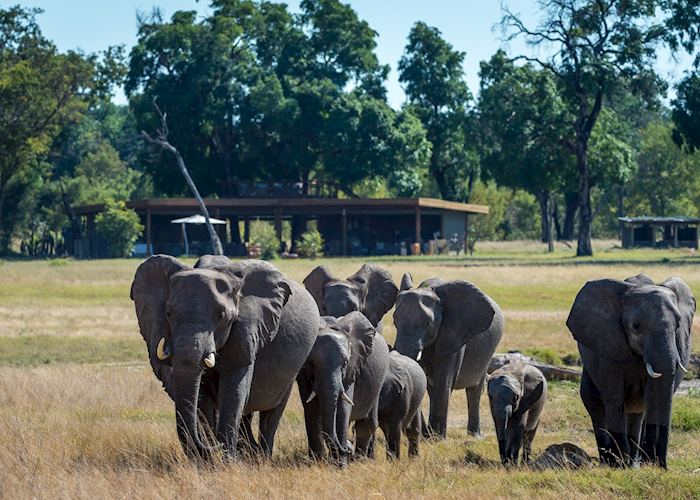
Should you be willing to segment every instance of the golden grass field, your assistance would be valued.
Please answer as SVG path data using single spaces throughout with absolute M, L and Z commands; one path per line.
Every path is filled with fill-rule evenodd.
M 447 441 L 422 443 L 420 458 L 392 463 L 385 461 L 381 431 L 377 460 L 352 463 L 347 469 L 307 462 L 302 407 L 295 391 L 283 416 L 273 460 L 204 466 L 187 462 L 179 447 L 174 426 L 174 407 L 149 369 L 128 289 L 139 260 L 5 262 L 0 265 L 0 496 L 5 498 L 106 497 L 273 497 L 313 498 L 344 497 L 603 497 L 700 498 L 700 393 L 676 396 L 668 472 L 646 467 L 636 470 L 529 471 L 478 466 L 464 458 L 470 453 L 497 460 L 498 453 L 486 395 L 482 399 L 483 441 L 466 436 L 466 403 L 463 391 L 452 395 Z M 700 296 L 700 259 L 688 252 L 630 253 L 626 264 L 624 252 L 582 261 L 559 255 L 562 263 L 525 246 L 508 248 L 518 255 L 508 261 L 500 247 L 474 259 L 450 258 L 384 259 L 397 284 L 405 270 L 412 273 L 415 283 L 432 276 L 472 280 L 499 303 L 507 318 L 506 332 L 499 350 L 519 349 L 554 362 L 577 350 L 564 324 L 573 296 L 588 279 L 604 277 L 624 278 L 642 271 L 658 281 L 672 275 L 682 276 Z M 571 441 L 595 455 L 595 442 L 575 383 L 553 382 L 533 450 L 536 455 L 549 444 Z M 316 264 L 325 263 L 340 277 L 353 273 L 363 261 L 356 259 L 325 259 L 317 261 L 275 261 L 289 277 L 300 281 Z M 396 334 L 388 314 L 384 334 L 390 342 Z M 521 257 L 517 252 L 531 252 L 536 258 Z M 695 350 L 700 349 L 696 319 Z

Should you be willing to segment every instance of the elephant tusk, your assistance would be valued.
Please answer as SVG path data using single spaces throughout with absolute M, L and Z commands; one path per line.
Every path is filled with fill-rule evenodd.
M 165 343 L 165 337 L 161 338 L 157 346 L 157 351 L 156 353 L 159 360 L 164 360 L 170 357 L 170 354 L 168 349 L 166 348 Z
M 315 391 L 312 390 L 311 394 L 309 396 L 306 400 L 305 403 L 308 403 L 312 401 L 316 396 L 317 395 Z
M 649 363 L 646 363 L 646 369 L 649 376 L 654 379 L 660 378 L 663 375 L 660 373 L 654 372 L 654 371 L 652 367 Z
M 420 361 L 422 356 L 422 350 L 420 350 L 417 355 L 416 360 L 416 361 Z
M 204 358 L 204 364 L 209 368 L 213 368 L 215 365 L 215 355 L 212 351 L 208 356 Z
M 347 394 L 343 391 L 341 394 L 341 398 L 352 406 L 354 407 L 354 403 L 353 402 Z
M 678 361 L 678 365 L 681 370 L 685 373 L 688 373 L 688 371 L 683 365 L 680 361 Z
M 511 418 L 512 414 L 512 405 L 507 405 L 505 408 L 505 425 L 504 423 L 506 430 L 508 427 L 508 420 Z

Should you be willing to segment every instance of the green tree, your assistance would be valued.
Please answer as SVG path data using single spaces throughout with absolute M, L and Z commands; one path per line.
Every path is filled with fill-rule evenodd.
M 137 239 L 141 236 L 143 229 L 139 216 L 135 211 L 127 208 L 123 202 L 109 202 L 105 210 L 97 215 L 95 219 L 95 226 L 97 234 L 106 241 L 108 248 L 108 253 L 110 257 L 114 257 L 121 258 L 129 256 Z
M 569 126 L 573 134 L 570 146 L 576 157 L 576 171 L 578 179 L 579 209 L 579 231 L 577 255 L 592 255 L 591 230 L 593 215 L 591 204 L 591 171 L 589 161 L 589 148 L 591 135 L 601 113 L 605 97 L 622 85 L 650 99 L 658 92 L 659 82 L 652 68 L 657 45 L 664 36 L 664 28 L 655 18 L 657 8 L 665 6 L 662 0 L 639 0 L 620 2 L 616 0 L 538 0 L 544 18 L 537 28 L 529 30 L 518 16 L 506 9 L 501 24 L 509 39 L 523 36 L 532 47 L 548 46 L 551 57 L 519 56 L 523 59 L 534 62 L 551 73 L 556 78 L 573 111 L 573 119 Z
M 550 74 L 531 65 L 517 66 L 499 50 L 489 61 L 481 63 L 481 83 L 478 106 L 482 148 L 482 165 L 486 174 L 494 178 L 500 185 L 526 190 L 536 197 L 540 205 L 541 241 L 549 243 L 549 248 L 553 251 L 553 193 L 562 189 L 571 155 L 564 145 L 563 126 L 568 118 L 568 109 L 560 95 L 556 83 Z
M 684 78 L 677 86 L 677 94 L 672 103 L 672 116 L 675 126 L 673 135 L 675 142 L 679 145 L 687 145 L 689 149 L 694 150 L 700 147 L 700 71 L 696 70 L 687 74 Z
M 426 136 L 431 146 L 429 170 L 437 185 L 442 197 L 449 200 L 468 201 L 475 181 L 479 175 L 479 163 L 476 148 L 475 118 L 468 106 L 472 98 L 464 78 L 462 66 L 465 54 L 456 50 L 443 39 L 439 30 L 419 21 L 411 29 L 406 47 L 398 65 L 400 83 L 404 84 L 408 103 L 407 108 L 420 119 L 426 131 Z
M 63 124 L 79 120 L 86 109 L 89 91 L 95 87 L 96 68 L 92 61 L 75 52 L 59 53 L 55 46 L 44 37 L 35 19 L 41 11 L 17 6 L 0 10 L 0 128 L 3 132 L 0 136 L 0 244 L 0 251 L 8 251 L 12 237 L 18 225 L 24 222 L 30 212 L 28 197 L 36 193 L 41 179 L 48 171 L 48 165 L 44 160 L 53 140 L 59 133 Z

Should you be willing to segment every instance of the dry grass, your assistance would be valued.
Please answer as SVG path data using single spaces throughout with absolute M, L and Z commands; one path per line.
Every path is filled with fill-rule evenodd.
M 498 453 L 486 398 L 482 399 L 483 440 L 470 439 L 466 433 L 466 404 L 463 392 L 453 394 L 447 442 L 423 443 L 419 459 L 390 463 L 383 457 L 383 439 L 381 435 L 378 459 L 354 464 L 343 470 L 306 461 L 303 417 L 298 395 L 293 394 L 280 427 L 274 458 L 271 462 L 197 466 L 184 459 L 176 439 L 172 405 L 147 366 L 128 293 L 137 260 L 92 262 L 5 262 L 0 269 L 0 427 L 0 496 L 5 497 L 240 497 L 478 497 L 635 497 L 682 498 L 700 494 L 700 446 L 700 398 L 692 395 L 677 399 L 677 428 L 672 434 L 669 473 L 650 468 L 627 471 L 604 470 L 534 472 L 477 466 L 464 458 L 473 453 L 493 461 Z M 498 300 L 507 317 L 507 331 L 500 349 L 543 349 L 561 355 L 576 351 L 564 323 L 572 298 L 586 280 L 602 276 L 622 278 L 643 271 L 660 280 L 672 274 L 682 276 L 700 295 L 700 268 L 695 266 L 640 263 L 574 266 L 552 265 L 533 267 L 526 262 L 465 267 L 464 261 L 416 260 L 386 262 L 397 282 L 404 271 L 410 271 L 416 283 L 431 276 L 470 279 Z M 574 383 L 554 383 L 534 447 L 537 453 L 553 442 L 572 441 L 594 455 L 594 441 Z M 280 261 L 276 264 L 288 275 L 300 281 L 314 265 L 324 262 L 339 276 L 347 276 L 359 267 L 361 260 L 328 259 L 314 263 L 306 261 Z M 384 333 L 390 341 L 396 333 L 388 320 Z

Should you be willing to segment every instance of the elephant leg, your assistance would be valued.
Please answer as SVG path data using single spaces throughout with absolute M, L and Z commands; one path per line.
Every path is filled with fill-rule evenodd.
M 243 452 L 252 455 L 256 454 L 259 450 L 259 446 L 254 436 L 252 428 L 253 413 L 242 416 L 241 421 L 239 439 L 237 446 L 239 452 Z
M 639 466 L 640 461 L 642 441 L 641 437 L 644 418 L 644 413 L 636 413 L 632 414 L 628 414 L 627 431 L 630 447 L 630 458 L 632 466 Z
M 580 394 L 583 403 L 591 418 L 593 428 L 599 455 L 601 462 L 607 463 L 608 457 L 607 451 L 610 447 L 610 437 L 607 432 L 605 420 L 605 408 L 597 388 L 584 368 L 582 373 L 580 385 Z
M 466 388 L 466 393 L 468 405 L 468 420 L 467 429 L 469 434 L 479 438 L 481 437 L 480 426 L 480 412 L 479 410 L 480 400 L 483 390 L 486 375 L 484 374 L 478 384 L 473 387 Z
M 407 434 L 409 448 L 408 449 L 409 457 L 416 457 L 419 453 L 419 442 L 421 434 L 422 414 L 419 409 L 413 417 L 406 428 L 406 436 Z
M 260 419 L 259 430 L 260 436 L 259 440 L 262 451 L 267 458 L 271 457 L 274 445 L 275 436 L 278 426 L 291 393 L 292 385 L 291 383 L 286 394 L 278 406 L 270 410 L 260 412 Z
M 608 454 L 608 463 L 617 467 L 623 467 L 628 463 L 630 456 L 630 449 L 627 431 L 627 425 L 626 416 L 624 410 L 624 401 L 620 399 L 612 399 L 604 402 L 605 406 L 606 426 L 610 434 L 610 448 L 607 450 Z
M 378 426 L 378 418 L 377 405 L 374 405 L 366 418 L 355 421 L 356 447 L 355 445 L 356 454 L 362 456 L 373 459 L 374 457 L 374 444 L 373 440 L 375 432 Z
M 385 432 L 386 440 L 386 455 L 388 460 L 398 459 L 400 458 L 401 438 L 401 422 L 394 419 L 387 427 L 387 432 Z
M 219 390 L 220 414 L 217 429 L 217 439 L 224 444 L 226 453 L 231 457 L 235 457 L 237 452 L 238 434 L 246 401 L 248 396 L 253 373 L 253 364 L 221 375 Z
M 433 434 L 440 439 L 445 439 L 447 430 L 447 422 L 449 406 L 449 400 L 462 357 L 461 353 L 459 351 L 441 362 L 433 362 L 432 375 L 433 385 L 428 387 L 430 402 L 430 406 L 429 423 Z
M 426 421 L 421 409 L 418 411 L 421 424 L 421 434 L 424 439 L 430 439 L 433 437 L 433 433 L 428 422 Z
M 537 426 L 530 430 L 526 430 L 524 434 L 523 445 L 523 464 L 529 464 L 532 451 L 532 443 L 536 434 L 537 430 Z

